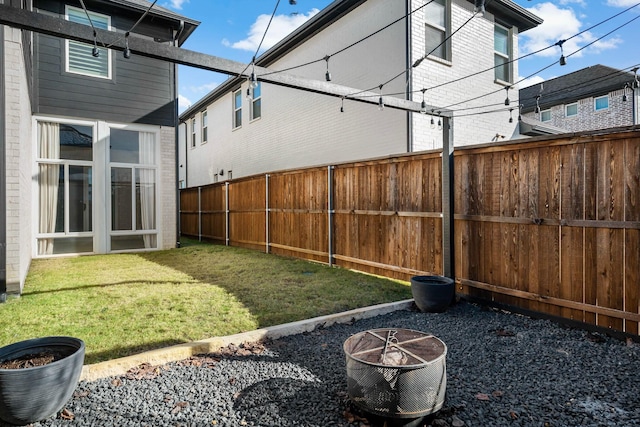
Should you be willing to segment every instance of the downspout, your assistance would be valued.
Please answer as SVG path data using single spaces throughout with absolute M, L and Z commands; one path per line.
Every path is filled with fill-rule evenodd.
M 5 122 L 5 102 L 6 98 L 5 87 L 5 70 L 4 65 L 5 61 L 4 52 L 4 26 L 0 26 L 0 203 L 6 207 L 6 161 Z M 0 303 L 5 302 L 7 290 L 6 285 L 6 263 L 7 259 L 6 254 L 6 208 L 0 211 Z
M 181 245 L 180 238 L 181 233 L 180 214 L 180 199 L 179 178 L 180 174 L 179 167 L 179 120 L 178 79 L 178 65 L 174 63 L 173 66 L 173 88 L 174 110 L 175 154 L 175 178 L 176 204 L 176 246 L 178 249 Z M 183 20 L 181 20 L 177 31 L 175 31 L 173 42 L 174 47 L 178 47 L 178 41 L 180 36 L 184 30 L 185 25 Z

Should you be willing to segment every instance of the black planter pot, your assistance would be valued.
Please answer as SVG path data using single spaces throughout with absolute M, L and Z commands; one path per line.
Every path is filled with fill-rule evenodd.
M 423 312 L 442 312 L 446 310 L 454 299 L 455 293 L 455 284 L 453 279 L 441 276 L 415 276 L 411 278 L 411 289 L 414 300 L 419 309 Z
M 70 337 L 44 337 L 19 342 L 0 348 L 0 361 L 7 361 L 31 354 L 35 354 L 46 351 L 52 351 L 65 355 L 61 359 L 46 365 L 19 369 L 0 369 L 0 419 L 10 424 L 23 425 L 39 421 L 53 415 L 61 409 L 71 397 L 79 381 L 84 361 L 85 345 L 82 340 Z

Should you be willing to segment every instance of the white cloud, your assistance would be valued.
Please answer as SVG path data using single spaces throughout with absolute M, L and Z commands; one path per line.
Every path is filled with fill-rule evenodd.
M 274 16 L 267 33 L 261 46 L 261 50 L 265 50 L 273 46 L 309 19 L 320 11 L 314 8 L 306 14 L 282 15 L 278 15 Z M 251 26 L 247 38 L 233 43 L 223 39 L 223 45 L 237 49 L 255 52 L 262 38 L 270 19 L 270 15 L 264 14 L 258 16 L 256 20 Z
M 209 83 L 203 84 L 199 86 L 186 86 L 189 91 L 189 92 L 201 96 L 207 93 L 208 93 L 217 87 L 221 83 L 217 82 L 211 82 Z
M 179 113 L 182 113 L 192 105 L 192 103 L 189 99 L 182 95 L 178 95 L 178 107 Z
M 621 7 L 629 7 L 634 5 L 637 4 L 637 0 L 607 0 L 607 4 L 608 6 Z
M 610 38 L 596 42 L 588 48 L 584 50 L 577 51 L 586 45 L 595 41 L 599 37 L 588 31 L 574 37 L 573 36 L 581 31 L 582 23 L 572 8 L 562 8 L 553 3 L 546 2 L 527 9 L 545 20 L 541 25 L 522 34 L 522 53 L 531 53 L 548 47 L 562 40 L 568 40 L 562 45 L 562 50 L 565 56 L 581 57 L 585 50 L 597 53 L 602 51 L 616 48 L 623 41 L 618 37 Z M 559 57 L 561 52 L 560 47 L 553 47 L 540 52 L 539 56 L 552 57 Z
M 518 80 L 520 83 L 518 83 L 518 89 L 522 89 L 542 82 L 546 80 L 542 77 L 537 75 L 531 77 L 524 80 L 523 79 L 522 81 L 523 77 L 519 77 Z
M 174 9 L 181 10 L 184 3 L 189 3 L 189 0 L 169 0 L 169 2 L 162 5 L 165 7 L 173 8 Z
M 560 0 L 560 2 L 559 2 L 561 5 L 565 5 L 573 3 L 577 4 L 581 6 L 586 6 L 586 4 L 585 0 Z

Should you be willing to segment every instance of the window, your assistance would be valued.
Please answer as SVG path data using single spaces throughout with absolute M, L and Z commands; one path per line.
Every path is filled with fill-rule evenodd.
M 98 56 L 94 56 L 94 45 L 74 41 L 66 40 L 66 70 L 67 72 L 102 78 L 111 79 L 111 55 L 109 49 L 102 47 L 96 47 Z M 94 28 L 106 29 L 110 29 L 110 17 L 105 15 L 92 12 L 85 12 L 83 9 L 67 6 L 66 9 L 66 19 L 70 21 L 87 25 L 93 24 Z M 91 19 L 91 23 L 87 17 L 87 13 Z
M 565 107 L 565 116 L 568 117 L 573 117 L 578 115 L 578 105 L 577 103 L 573 103 L 571 104 L 567 104 Z
M 426 54 L 446 60 L 451 62 L 451 45 L 449 37 L 450 33 L 450 0 L 433 0 L 425 5 L 425 44 Z
M 609 108 L 609 99 L 608 94 L 604 96 L 598 97 L 594 99 L 594 105 L 595 111 L 597 111 L 604 110 Z
M 551 121 L 551 111 L 552 110 L 549 109 L 541 111 L 540 119 L 542 122 L 546 122 Z
M 208 141 L 207 136 L 207 111 L 205 110 L 206 111 L 202 111 L 201 116 L 202 114 L 202 142 L 203 144 L 207 142 Z
M 512 51 L 510 39 L 510 30 L 500 25 L 495 24 L 494 29 L 494 53 L 495 79 L 504 82 L 511 82 L 511 67 Z
M 195 117 L 191 119 L 191 148 L 196 147 L 196 119 Z
M 93 152 L 94 130 L 93 126 L 45 122 L 38 122 L 37 132 L 38 182 L 38 216 L 37 255 L 45 255 L 93 252 L 93 220 L 92 216 L 93 168 Z
M 261 85 L 259 82 L 257 87 L 252 89 L 251 106 L 251 120 L 257 119 L 261 117 Z
M 157 183 L 156 172 L 156 133 L 115 128 L 111 128 L 109 142 L 109 163 L 111 194 L 111 220 L 110 245 L 112 251 L 157 248 L 156 214 Z
M 233 129 L 238 128 L 242 126 L 242 93 L 241 89 L 239 89 L 233 93 Z

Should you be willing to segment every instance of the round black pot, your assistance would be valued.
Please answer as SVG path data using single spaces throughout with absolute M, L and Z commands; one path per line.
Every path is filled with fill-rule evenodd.
M 445 312 L 453 300 L 455 295 L 455 284 L 453 279 L 441 276 L 415 276 L 411 278 L 411 289 L 414 300 L 418 308 L 423 312 Z
M 10 424 L 23 425 L 39 421 L 53 415 L 59 411 L 71 397 L 79 381 L 84 361 L 85 345 L 82 340 L 70 337 L 44 337 L 19 342 L 0 348 L 0 361 L 6 361 L 32 354 L 36 354 L 45 351 L 53 351 L 65 355 L 61 359 L 46 365 L 19 369 L 0 369 L 0 419 Z

